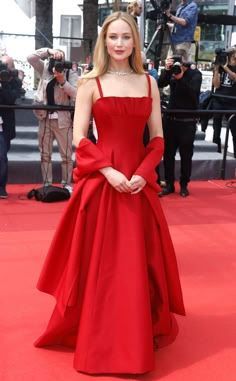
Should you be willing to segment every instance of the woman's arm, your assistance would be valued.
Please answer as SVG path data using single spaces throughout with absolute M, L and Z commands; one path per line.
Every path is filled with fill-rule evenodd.
M 160 105 L 160 100 L 159 91 L 155 80 L 151 77 L 151 89 L 153 102 L 152 105 L 152 111 L 148 121 L 149 132 L 150 136 L 150 141 L 146 147 L 146 154 L 139 166 L 136 170 L 130 181 L 132 188 L 132 194 L 139 193 L 143 188 L 147 182 L 151 184 L 156 184 L 156 175 L 155 168 L 159 163 L 162 157 L 164 149 L 164 144 L 163 135 L 161 114 Z
M 213 77 L 212 82 L 213 86 L 215 89 L 220 87 L 220 77 L 219 66 L 215 66 L 213 73 Z
M 223 67 L 224 70 L 227 74 L 228 72 L 229 77 L 232 81 L 236 82 L 236 73 L 231 70 L 230 69 L 227 64 L 224 66 Z
M 153 101 L 152 104 L 152 112 L 149 118 L 148 123 L 150 138 L 150 140 L 155 137 L 160 136 L 158 137 L 163 137 L 162 122 L 161 113 L 160 100 L 160 96 L 157 84 L 154 78 L 150 77 L 151 81 L 151 92 Z
M 73 142 L 77 148 L 81 139 L 87 137 L 89 125 L 90 122 L 92 109 L 95 80 L 91 79 L 86 81 L 85 80 L 81 80 L 78 87 L 76 99 L 75 108 L 73 132 Z

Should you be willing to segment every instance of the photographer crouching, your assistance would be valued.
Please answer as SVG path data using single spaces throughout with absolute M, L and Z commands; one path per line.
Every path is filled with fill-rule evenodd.
M 215 93 L 218 97 L 214 97 L 211 105 L 211 109 L 216 110 L 232 110 L 236 109 L 236 48 L 234 47 L 225 51 L 224 49 L 215 49 L 216 56 L 214 64 L 213 79 L 213 85 L 215 89 Z M 214 115 L 213 120 L 213 142 L 217 144 L 217 151 L 221 152 L 221 136 L 222 119 L 223 115 Z M 230 128 L 232 135 L 233 140 L 234 156 L 236 159 L 236 117 L 233 117 L 230 122 Z M 235 99 L 229 99 L 224 96 L 231 96 Z M 228 120 L 229 115 L 225 116 Z
M 65 61 L 64 52 L 58 49 L 42 48 L 37 50 L 27 58 L 28 61 L 39 74 L 40 78 L 35 100 L 36 104 L 51 105 L 71 105 L 75 101 L 78 78 L 77 72 L 73 71 L 71 62 Z M 35 114 L 39 121 L 39 146 L 41 157 L 41 168 L 44 187 L 45 186 L 51 185 L 53 181 L 52 170 L 52 164 L 51 160 L 54 138 L 57 142 L 62 161 L 61 165 L 62 173 L 62 177 L 61 182 L 63 187 L 67 188 L 71 192 L 72 190 L 71 185 L 73 165 L 72 156 L 72 120 L 70 111 L 60 110 L 54 112 L 43 110 L 36 110 Z
M 11 144 L 11 140 L 15 138 L 15 111 L 8 109 L 0 109 L 0 199 L 6 199 L 8 195 L 6 188 L 8 177 L 8 159 L 7 155 Z M 6 55 L 1 57 L 0 62 L 0 105 L 13 105 L 20 94 L 22 83 L 18 77 L 18 71 L 14 69 L 14 64 L 13 59 L 9 56 Z
M 174 115 L 170 114 L 165 114 L 163 123 L 164 129 L 165 150 L 164 155 L 164 168 L 166 185 L 159 195 L 164 196 L 175 192 L 175 156 L 178 148 L 181 160 L 180 177 L 180 194 L 183 198 L 189 195 L 188 185 L 191 176 L 192 160 L 196 127 L 196 118 L 188 114 L 183 113 Z M 202 79 L 201 73 L 194 64 L 186 63 L 182 63 L 182 56 L 172 56 L 166 60 L 165 66 L 160 75 L 158 82 L 159 87 L 164 87 L 170 85 L 170 97 L 167 109 L 188 109 L 196 110 L 198 107 L 200 90 Z

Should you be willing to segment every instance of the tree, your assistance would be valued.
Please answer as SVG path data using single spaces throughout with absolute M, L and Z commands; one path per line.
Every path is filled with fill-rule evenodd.
M 53 47 L 52 23 L 53 19 L 53 0 L 36 0 L 35 8 L 36 20 L 35 33 L 36 37 L 35 44 L 35 48 L 38 49 L 45 46 L 49 47 Z
M 84 59 L 88 59 L 89 56 L 91 56 L 91 53 L 94 47 L 97 37 L 98 14 L 98 0 L 84 0 L 83 7 L 83 38 L 86 39 L 83 44 L 84 55 Z M 90 41 L 86 40 L 89 39 Z

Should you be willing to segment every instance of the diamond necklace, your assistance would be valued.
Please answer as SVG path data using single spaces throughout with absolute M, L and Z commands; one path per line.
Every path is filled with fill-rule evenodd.
M 134 72 L 132 69 L 128 72 L 120 71 L 107 70 L 107 73 L 110 74 L 121 76 L 125 76 L 126 75 L 132 74 Z

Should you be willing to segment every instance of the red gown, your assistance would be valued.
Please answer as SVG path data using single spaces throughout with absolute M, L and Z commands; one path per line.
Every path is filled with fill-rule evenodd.
M 56 305 L 45 332 L 34 344 L 38 347 L 60 345 L 72 347 L 75 351 L 74 366 L 76 370 L 92 374 L 107 373 L 127 373 L 138 374 L 153 370 L 154 364 L 153 338 L 156 337 L 158 347 L 174 340 L 177 333 L 177 326 L 172 313 L 185 314 L 175 254 L 164 215 L 157 195 L 158 189 L 156 182 L 154 169 L 158 159 L 153 146 L 158 138 L 145 149 L 143 145 L 143 134 L 145 125 L 151 113 L 152 103 L 149 77 L 148 76 L 149 96 L 139 97 L 104 97 L 99 80 L 97 81 L 101 97 L 93 104 L 93 112 L 99 137 L 96 146 L 87 139 L 82 139 L 77 150 L 77 168 L 73 171 L 77 182 L 72 196 L 56 231 L 37 286 L 39 290 L 53 295 L 56 299 Z M 106 166 L 112 166 L 126 175 L 128 179 L 135 173 L 144 175 L 148 182 L 142 191 L 135 195 L 117 192 L 107 181 L 98 169 Z

